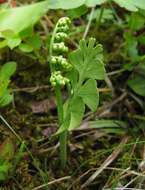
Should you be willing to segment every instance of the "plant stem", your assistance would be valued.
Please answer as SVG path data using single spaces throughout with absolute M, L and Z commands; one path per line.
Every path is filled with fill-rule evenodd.
M 97 22 L 97 30 L 99 30 L 102 19 L 104 11 L 104 7 L 101 7 L 101 9 L 98 21 Z
M 91 10 L 90 17 L 89 15 L 89 20 L 84 33 L 83 38 L 84 40 L 86 38 L 91 26 L 91 23 L 92 21 L 95 8 L 93 7 Z
M 59 138 L 60 144 L 60 151 L 61 167 L 63 168 L 65 167 L 67 158 L 67 132 L 65 131 L 61 133 Z M 59 85 L 58 84 L 55 88 L 56 99 L 57 103 L 57 109 L 58 115 L 59 125 L 60 127 L 63 121 L 63 104 L 61 90 Z
M 53 45 L 55 36 L 57 31 L 58 23 L 57 23 L 52 34 L 52 37 L 50 41 L 50 46 L 49 51 L 50 59 L 53 54 Z M 48 64 L 50 64 L 50 68 L 51 74 L 54 70 L 54 68 L 51 62 Z

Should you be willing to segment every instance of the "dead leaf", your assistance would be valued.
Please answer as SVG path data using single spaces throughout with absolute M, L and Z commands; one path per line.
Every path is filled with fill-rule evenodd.
M 54 109 L 56 106 L 54 99 L 48 99 L 50 100 L 46 99 L 45 100 L 32 102 L 30 106 L 30 108 L 31 108 L 33 113 L 37 114 L 42 113 L 46 113 L 50 110 Z

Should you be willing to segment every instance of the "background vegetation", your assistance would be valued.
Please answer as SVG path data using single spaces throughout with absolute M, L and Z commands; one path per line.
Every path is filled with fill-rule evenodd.
M 145 189 L 145 132 L 144 128 L 145 122 L 145 58 L 144 54 L 145 50 L 145 0 L 72 0 L 26 1 L 16 0 L 18 1 L 0 1 L 0 95 L 0 189 L 11 190 L 28 190 L 49 189 L 68 190 L 93 189 L 97 190 L 118 189 L 122 190 L 129 189 Z M 78 128 L 73 127 L 69 134 L 68 145 L 68 157 L 65 169 L 60 168 L 59 148 L 58 137 L 56 134 L 58 127 L 58 122 L 56 100 L 54 92 L 54 88 L 50 85 L 50 80 L 51 74 L 49 65 L 50 61 L 50 42 L 54 28 L 57 22 L 61 17 L 70 17 L 72 24 L 66 42 L 69 49 L 68 55 L 79 47 L 80 40 L 84 39 L 88 40 L 91 37 L 96 38 L 97 43 L 102 44 L 103 48 L 103 57 L 101 57 L 105 66 L 106 73 L 104 73 L 101 81 L 97 79 L 97 83 L 99 95 L 99 105 L 96 112 L 93 106 L 97 104 L 97 101 L 90 105 L 91 110 L 86 108 L 83 120 Z M 64 101 L 68 95 L 65 86 L 62 89 L 62 96 Z M 97 76 L 103 73 L 100 71 Z

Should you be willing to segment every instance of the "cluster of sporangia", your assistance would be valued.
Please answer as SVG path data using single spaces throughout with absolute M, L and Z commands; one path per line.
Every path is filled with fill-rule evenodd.
M 52 48 L 53 52 L 55 52 L 55 55 L 52 55 L 51 60 L 50 59 L 53 68 L 54 68 L 50 78 L 50 81 L 53 87 L 54 86 L 58 85 L 62 86 L 67 85 L 65 84 L 69 83 L 69 79 L 63 76 L 62 73 L 63 71 L 67 71 L 71 69 L 72 67 L 72 66 L 67 60 L 64 56 L 64 54 L 68 52 L 68 48 L 65 44 L 64 42 L 68 35 L 69 29 L 69 27 L 71 23 L 70 19 L 68 17 L 64 17 L 60 19 L 57 24 L 56 31 L 54 38 L 54 43 L 53 41 Z M 59 71 L 58 69 L 59 67 Z

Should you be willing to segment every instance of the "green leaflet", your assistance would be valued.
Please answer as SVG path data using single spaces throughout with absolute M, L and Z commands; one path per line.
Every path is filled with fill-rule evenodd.
M 8 90 L 6 90 L 3 95 L 0 99 L 0 107 L 3 107 L 7 105 L 12 102 L 13 98 L 13 95 L 11 94 L 10 93 Z
M 101 80 L 99 79 L 104 79 L 105 71 L 104 65 L 103 63 L 102 46 L 100 45 L 95 45 L 96 41 L 92 38 L 90 38 L 88 42 L 84 40 L 80 40 L 80 45 L 78 49 L 71 53 L 70 52 L 69 60 L 74 68 L 73 69 L 67 76 L 69 77 L 71 83 L 72 89 L 72 94 L 70 98 L 64 105 L 64 121 L 62 125 L 59 129 L 57 133 L 58 134 L 66 130 L 71 130 L 77 127 L 81 124 L 85 110 L 85 105 L 87 105 L 92 111 L 96 111 L 97 107 L 99 103 L 99 95 L 97 87 L 96 79 Z
M 69 59 L 70 57 L 70 61 L 75 68 L 79 73 L 79 77 L 80 83 L 89 78 L 101 80 L 104 79 L 105 71 L 103 63 L 102 48 L 103 47 L 99 44 L 95 46 L 95 39 L 91 38 L 90 37 L 88 44 L 83 40 L 80 41 L 80 48 L 77 50 L 71 53 Z
M 83 118 L 84 113 L 85 109 L 85 105 L 82 100 L 81 98 L 77 97 L 71 102 L 70 109 L 70 123 L 68 129 L 69 130 L 71 130 L 79 126 Z
M 129 87 L 133 89 L 133 91 L 142 96 L 145 96 L 145 78 L 140 76 L 137 76 L 133 79 L 128 81 L 128 83 Z
M 136 67 L 136 71 L 138 71 L 134 73 L 133 78 L 128 80 L 128 86 L 136 93 L 141 96 L 144 96 L 145 98 L 145 63 L 143 63 L 145 62 L 141 63 Z
M 125 41 L 125 46 L 127 54 L 129 54 L 130 57 L 135 60 L 138 58 L 138 50 L 137 45 L 138 47 L 138 43 L 137 39 L 133 36 L 132 32 L 128 31 L 130 32 L 126 32 L 124 35 Z
M 92 79 L 90 79 L 85 82 L 85 83 L 80 89 L 78 93 L 78 96 L 82 97 L 82 98 L 84 102 L 92 111 L 96 111 L 97 107 L 99 103 L 99 95 L 98 90 L 96 86 L 96 81 Z
M 22 52 L 29 53 L 33 51 L 33 47 L 30 45 L 26 43 L 21 43 L 19 46 L 19 48 Z
M 9 80 L 3 80 L 5 81 L 0 80 L 0 97 L 3 97 L 3 95 L 5 92 L 9 84 Z
M 19 45 L 19 49 L 23 52 L 28 53 L 32 52 L 36 50 L 39 50 L 42 44 L 40 36 L 36 34 L 32 35 L 32 33 L 26 40 L 25 38 L 25 42 L 24 42 Z
M 72 89 L 74 90 L 78 82 L 78 77 L 79 75 L 77 70 L 73 68 L 71 71 L 66 74 L 66 77 L 69 78 L 69 79 L 71 83 Z
M 9 90 L 7 89 L 9 84 L 10 78 L 14 73 L 16 69 L 16 63 L 14 62 L 9 62 L 5 64 L 4 64 L 1 69 L 0 72 L 0 107 L 6 106 L 7 105 L 12 101 L 13 97 L 13 95 L 11 95 Z
M 71 130 L 79 126 L 82 120 L 84 113 L 85 109 L 85 105 L 83 101 L 80 97 L 77 97 L 68 101 L 64 104 L 64 121 L 63 123 L 57 132 L 57 134 L 58 134 L 66 130 Z
M 19 45 L 21 43 L 21 39 L 18 34 L 16 34 L 10 30 L 6 30 L 1 32 L 1 36 L 5 39 L 6 39 L 6 43 L 5 46 L 8 46 L 12 49 Z
M 0 71 L 0 82 L 7 80 L 9 80 L 9 78 L 13 75 L 16 70 L 16 62 L 7 62 L 7 63 L 3 65 Z

